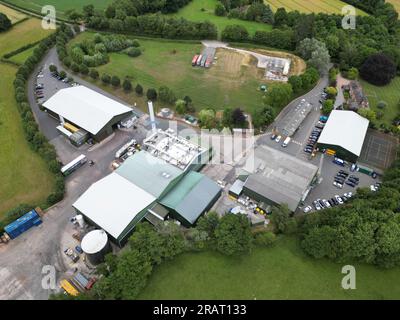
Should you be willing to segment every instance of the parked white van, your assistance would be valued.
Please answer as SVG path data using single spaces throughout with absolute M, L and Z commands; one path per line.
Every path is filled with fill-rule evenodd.
M 289 138 L 288 136 L 284 141 L 282 145 L 282 147 L 287 147 L 291 140 L 290 136 Z

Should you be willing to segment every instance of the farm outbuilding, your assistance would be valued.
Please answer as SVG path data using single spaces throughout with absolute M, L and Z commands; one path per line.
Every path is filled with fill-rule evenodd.
M 320 149 L 329 149 L 336 152 L 336 156 L 345 160 L 355 163 L 360 156 L 367 132 L 369 125 L 369 120 L 352 111 L 338 110 L 332 111 L 319 139 L 317 144 Z
M 101 94 L 84 86 L 70 87 L 72 88 L 61 89 L 42 105 L 46 112 L 50 115 L 58 119 L 63 125 L 66 123 L 81 129 L 87 131 L 94 140 L 101 141 L 113 133 L 119 122 L 133 115 L 132 109 L 127 106 Z

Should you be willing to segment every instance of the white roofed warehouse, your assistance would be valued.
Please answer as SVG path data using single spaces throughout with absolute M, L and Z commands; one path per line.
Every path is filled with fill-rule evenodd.
M 360 155 L 362 149 L 369 125 L 369 120 L 352 111 L 334 110 L 331 113 L 318 141 L 318 146 L 320 150 L 329 149 L 336 152 L 336 156 L 345 160 L 355 163 Z
M 87 131 L 94 140 L 100 141 L 111 135 L 119 122 L 131 116 L 133 112 L 131 108 L 84 86 L 78 86 L 74 87 L 61 89 L 43 104 L 45 111 L 50 115 L 60 120 L 62 125 L 69 124 L 83 130 Z

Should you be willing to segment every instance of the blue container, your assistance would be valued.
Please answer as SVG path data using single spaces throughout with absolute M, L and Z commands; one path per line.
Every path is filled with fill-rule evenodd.
M 39 216 L 35 210 L 32 210 L 26 214 L 5 227 L 5 231 L 9 236 L 12 239 L 14 239 L 23 233 L 31 228 L 31 227 L 41 225 L 42 221 Z

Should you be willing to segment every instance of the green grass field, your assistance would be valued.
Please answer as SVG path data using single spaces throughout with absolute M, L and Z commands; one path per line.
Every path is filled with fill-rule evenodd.
M 10 8 L 2 4 L 0 4 L 0 12 L 4 14 L 10 19 L 13 24 L 27 17 L 28 16 L 20 12 Z
M 399 269 L 381 270 L 371 266 L 353 264 L 356 268 L 356 290 L 345 290 L 341 288 L 341 282 L 343 275 L 341 271 L 343 265 L 323 260 L 314 260 L 304 255 L 294 238 L 281 238 L 274 248 L 257 248 L 250 255 L 239 258 L 226 257 L 214 252 L 190 253 L 182 255 L 169 262 L 164 263 L 154 270 L 148 285 L 138 299 L 225 299 L 354 299 L 397 299 L 400 295 L 400 286 Z
M 8 60 L 9 60 L 16 63 L 20 65 L 24 63 L 33 53 L 33 52 L 36 47 L 35 45 L 34 47 L 32 47 L 9 58 Z
M 361 81 L 363 89 L 365 93 L 368 97 L 371 108 L 375 111 L 383 111 L 384 114 L 383 118 L 381 120 L 377 120 L 378 124 L 384 123 L 387 125 L 391 125 L 393 120 L 400 112 L 398 105 L 400 101 L 400 77 L 396 77 L 388 86 L 381 87 L 375 86 L 370 84 L 365 81 Z M 388 105 L 384 110 L 380 110 L 377 106 L 379 101 L 385 101 Z
M 215 24 L 220 33 L 226 26 L 236 24 L 243 25 L 247 29 L 250 34 L 254 34 L 258 30 L 270 31 L 273 28 L 269 25 L 261 23 L 236 19 L 229 19 L 226 17 L 219 17 L 214 14 L 214 11 L 217 0 L 191 0 L 193 1 L 173 15 L 177 17 L 182 17 L 189 20 L 198 22 L 199 21 L 209 21 Z
M 77 11 L 81 11 L 83 7 L 88 4 L 93 4 L 98 9 L 105 9 L 108 4 L 112 2 L 112 0 L 71 0 L 67 1 L 63 0 L 8 0 L 7 2 L 14 4 L 18 6 L 37 13 L 41 13 L 42 7 L 48 5 L 52 5 L 56 8 L 58 17 L 65 18 L 65 11 L 72 9 L 76 9 Z
M 13 82 L 17 68 L 4 63 L 0 63 L 0 151 L 0 219 L 6 211 L 22 203 L 30 203 L 35 204 L 40 203 L 45 200 L 52 190 L 54 182 L 53 175 L 49 172 L 45 163 L 39 156 L 30 149 L 25 139 L 20 118 L 14 97 Z M 0 34 L 0 55 L 18 48 L 27 43 L 38 41 L 46 35 L 39 27 L 38 20 L 31 19 L 14 27 L 8 32 Z
M 343 7 L 347 4 L 339 0 L 309 0 L 305 1 L 293 0 L 264 0 L 264 2 L 270 5 L 272 10 L 275 11 L 279 8 L 283 7 L 288 11 L 292 11 L 296 10 L 302 13 L 313 13 L 311 12 L 320 13 L 337 14 L 341 14 Z M 362 15 L 368 15 L 361 10 L 357 9 L 357 14 Z
M 225 50 L 217 52 L 218 62 L 209 69 L 191 67 L 192 57 L 197 53 L 201 52 L 202 45 L 198 43 L 179 42 L 156 40 L 139 40 L 143 50 L 142 55 L 136 58 L 131 58 L 126 55 L 115 53 L 110 55 L 111 60 L 108 64 L 97 68 L 101 74 L 106 73 L 119 76 L 122 80 L 127 76 L 131 79 L 134 86 L 139 82 L 146 90 L 152 87 L 157 89 L 163 85 L 170 87 L 175 93 L 178 98 L 182 98 L 186 95 L 190 96 L 197 110 L 209 107 L 219 110 L 226 105 L 243 108 L 247 110 L 262 105 L 262 93 L 258 90 L 260 83 L 265 83 L 262 79 L 262 70 L 257 69 L 254 61 L 249 60 L 241 54 Z M 96 81 L 101 87 L 119 96 L 132 104 L 136 102 L 144 111 L 147 107 L 145 99 L 137 97 L 134 93 L 126 95 L 121 89 L 115 90 L 108 86 L 103 86 L 100 81 Z M 81 41 L 86 38 L 94 36 L 90 33 L 83 33 L 74 39 L 72 43 Z M 156 103 L 157 108 L 164 107 L 163 105 Z

